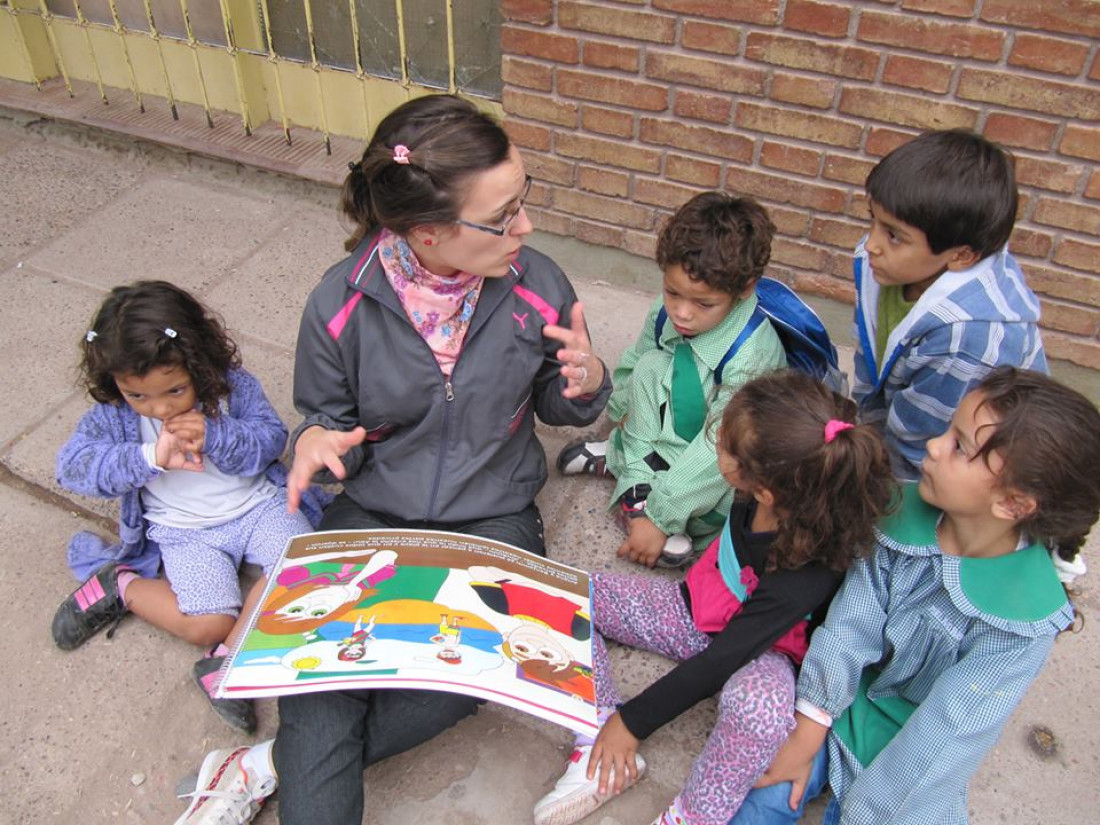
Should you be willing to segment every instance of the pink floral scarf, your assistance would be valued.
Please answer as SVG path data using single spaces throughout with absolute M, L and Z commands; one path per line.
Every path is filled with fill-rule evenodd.
M 461 272 L 452 277 L 437 276 L 422 267 L 409 245 L 402 237 L 384 228 L 380 235 L 378 247 L 381 262 L 387 278 L 395 291 L 411 322 L 431 349 L 444 376 L 449 378 L 462 346 L 479 297 L 484 277 Z

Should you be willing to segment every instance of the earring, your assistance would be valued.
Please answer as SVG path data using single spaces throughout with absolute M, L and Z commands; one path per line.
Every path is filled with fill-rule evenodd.
M 431 238 L 425 238 L 422 243 L 426 246 L 431 246 L 435 243 L 434 242 Z

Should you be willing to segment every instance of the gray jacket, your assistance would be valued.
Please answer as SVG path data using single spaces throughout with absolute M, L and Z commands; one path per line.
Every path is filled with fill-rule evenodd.
M 541 334 L 546 323 L 567 324 L 576 296 L 564 273 L 547 257 L 524 246 L 506 277 L 486 279 L 451 378 L 446 381 L 429 347 L 410 322 L 376 255 L 377 232 L 364 239 L 348 258 L 330 268 L 308 299 L 298 337 L 294 379 L 294 405 L 304 417 L 293 438 L 312 425 L 346 432 L 361 424 L 367 431 L 367 441 L 344 456 L 346 493 L 363 507 L 407 520 L 458 523 L 516 513 L 530 504 L 547 479 L 546 455 L 534 432 L 534 415 L 547 424 L 582 426 L 595 421 L 611 393 L 610 370 L 596 395 L 568 401 L 561 394 L 565 384 L 555 354 L 562 344 Z

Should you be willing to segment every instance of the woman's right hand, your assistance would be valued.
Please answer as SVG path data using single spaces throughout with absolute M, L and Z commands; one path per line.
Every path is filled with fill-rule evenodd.
M 297 512 L 302 494 L 309 488 L 316 473 L 326 468 L 338 479 L 345 479 L 346 472 L 341 457 L 354 447 L 362 443 L 367 431 L 359 425 L 350 432 L 331 430 L 315 425 L 303 431 L 295 442 L 293 463 L 287 479 L 287 490 L 288 512 Z

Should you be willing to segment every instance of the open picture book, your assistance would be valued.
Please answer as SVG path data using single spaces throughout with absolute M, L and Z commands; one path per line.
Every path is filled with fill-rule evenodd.
M 585 572 L 535 555 L 506 544 L 469 535 L 429 530 L 390 529 L 319 532 L 291 538 L 248 625 L 221 671 L 218 697 L 247 698 L 326 690 L 366 688 L 415 688 L 457 692 L 495 701 L 583 733 L 597 733 L 592 658 L 589 575 Z

